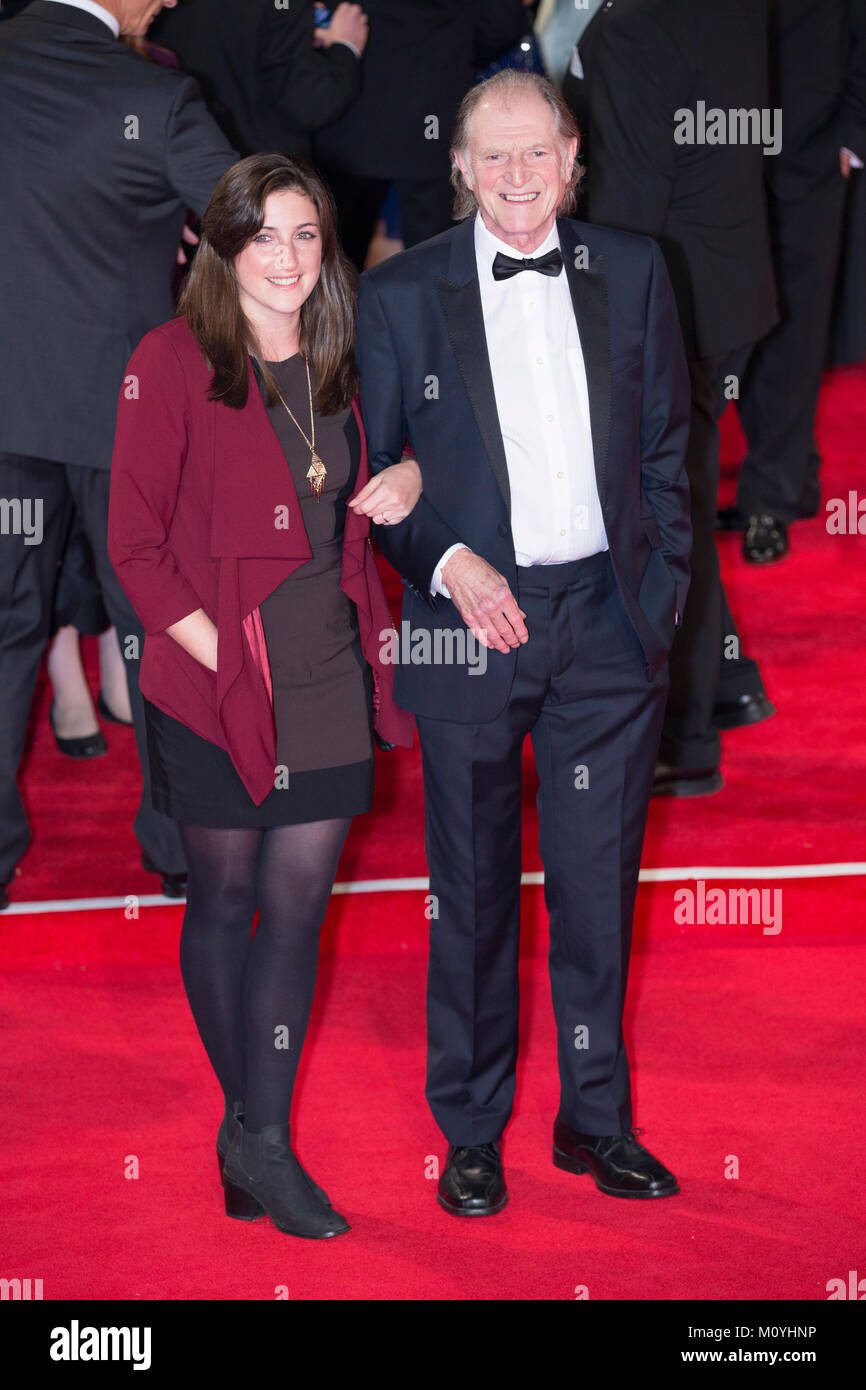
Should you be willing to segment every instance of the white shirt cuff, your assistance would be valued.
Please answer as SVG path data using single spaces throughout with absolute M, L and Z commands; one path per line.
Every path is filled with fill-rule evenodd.
M 456 543 L 443 554 L 433 573 L 430 588 L 431 594 L 442 594 L 445 598 L 450 599 L 450 593 L 442 581 L 442 569 L 452 555 L 461 548 L 469 548 L 463 543 Z
M 354 44 L 347 40 L 332 40 L 332 44 L 342 44 L 350 48 L 357 60 L 360 60 L 362 55 L 359 49 Z
M 842 147 L 843 152 L 848 154 L 852 167 L 861 169 L 865 166 L 863 160 L 853 151 L 846 147 Z

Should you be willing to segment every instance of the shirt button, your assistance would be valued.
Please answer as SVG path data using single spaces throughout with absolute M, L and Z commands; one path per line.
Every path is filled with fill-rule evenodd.
M 530 310 L 535 308 L 535 301 L 533 300 L 529 300 L 527 306 Z
M 566 531 L 564 529 L 560 531 L 560 534 L 563 538 L 566 534 Z
M 543 357 L 538 356 L 536 359 L 537 364 L 542 365 L 544 361 Z
M 549 422 L 553 422 L 554 421 L 554 417 L 551 413 L 546 416 L 546 420 Z
M 556 475 L 558 479 L 562 479 L 564 476 L 564 472 L 560 471 Z

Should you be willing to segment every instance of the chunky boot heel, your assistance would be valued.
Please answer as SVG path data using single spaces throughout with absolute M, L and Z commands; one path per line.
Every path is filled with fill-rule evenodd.
M 265 1215 L 265 1210 L 256 1199 L 241 1188 L 224 1179 L 225 1212 L 228 1217 L 245 1221 L 255 1221 Z
M 230 1191 L 239 1190 L 265 1211 L 280 1232 L 308 1239 L 325 1239 L 347 1232 L 350 1226 L 315 1189 L 290 1148 L 289 1124 L 267 1126 L 259 1133 L 246 1133 L 241 1119 L 237 1117 L 235 1130 L 224 1167 L 224 1182 L 228 1212 Z

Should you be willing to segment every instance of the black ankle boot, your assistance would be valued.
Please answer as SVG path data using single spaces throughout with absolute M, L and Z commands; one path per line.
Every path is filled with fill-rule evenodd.
M 224 1174 L 224 1167 L 227 1155 L 239 1124 L 244 1118 L 244 1101 L 235 1101 L 226 1105 L 224 1115 L 218 1133 L 216 1144 L 220 1179 L 224 1189 L 225 1206 L 226 1214 L 235 1219 L 250 1221 L 259 1219 L 266 1214 L 260 1203 L 253 1197 L 231 1184 L 227 1184 Z
M 219 1128 L 216 1144 L 219 1170 L 221 1183 L 225 1186 L 224 1167 L 226 1157 L 237 1122 L 244 1119 L 245 1101 L 234 1101 L 226 1105 L 223 1118 Z M 265 1213 L 258 1203 L 251 1199 L 250 1206 L 258 1209 L 247 1214 L 243 1213 L 245 1204 L 240 1198 L 244 1194 L 239 1194 L 236 1204 L 238 1211 L 228 1211 L 228 1197 L 227 1200 L 227 1214 L 243 1219 L 255 1219 Z M 326 1205 L 330 1206 L 330 1200 L 327 1193 L 319 1186 L 299 1163 L 305 1178 L 313 1191 Z
M 223 1169 L 227 1214 L 232 1215 L 228 1205 L 244 1194 L 263 1208 L 281 1232 L 305 1238 L 320 1239 L 343 1233 L 351 1229 L 345 1219 L 314 1191 L 307 1176 L 291 1150 L 289 1125 L 272 1125 L 255 1134 L 247 1133 L 240 1118 L 235 1115 L 235 1129 Z

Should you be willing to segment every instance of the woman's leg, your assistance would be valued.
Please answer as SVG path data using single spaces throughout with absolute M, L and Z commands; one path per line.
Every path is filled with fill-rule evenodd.
M 125 661 L 121 650 L 117 633 L 112 625 L 99 635 L 100 692 L 107 707 L 117 721 L 128 724 L 132 724 L 132 714 L 126 672 Z
M 179 826 L 188 867 L 187 902 L 180 942 L 180 963 L 185 989 L 200 1036 L 224 1093 L 227 1106 L 244 1098 L 244 978 L 255 911 L 257 867 L 265 831 L 258 829 L 218 829 L 185 825 Z
M 288 1124 L 292 1094 L 314 993 L 319 953 L 319 937 L 343 844 L 352 820 L 345 818 L 265 829 L 258 864 L 256 894 L 260 918 L 247 960 L 244 1003 L 246 1080 L 244 1097 L 246 1106 L 245 1131 L 256 1134 L 268 1126 Z
M 58 629 L 48 650 L 46 661 L 47 672 L 53 688 L 53 727 L 56 735 L 63 739 L 77 739 L 91 737 L 99 732 L 99 726 L 81 657 L 79 632 L 73 625 L 66 625 Z

